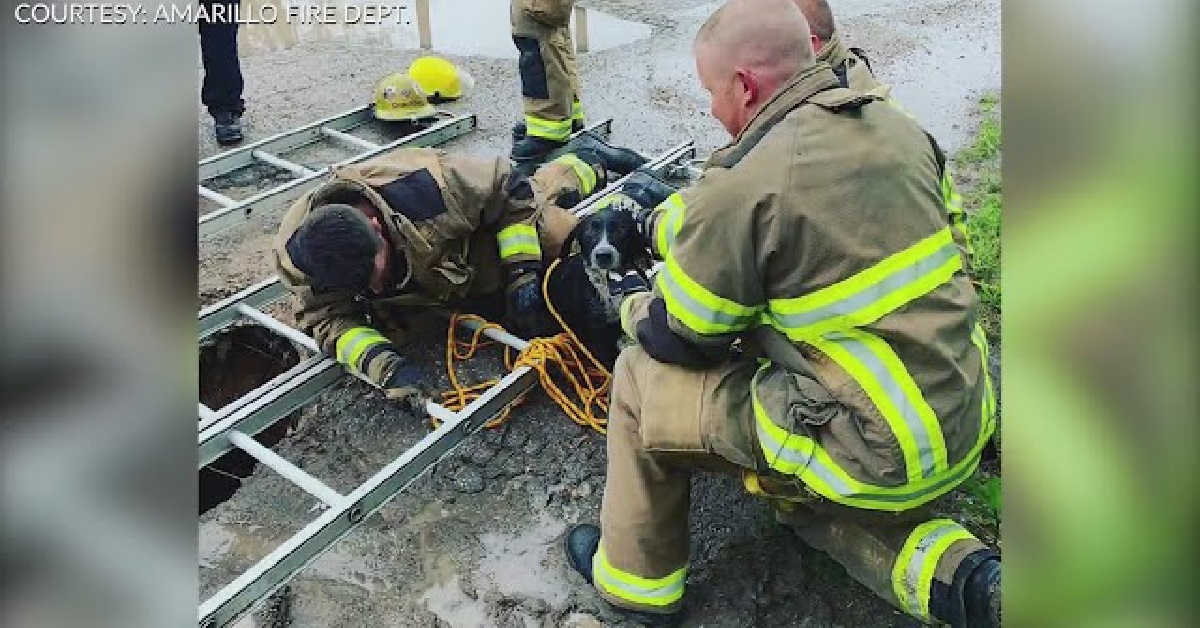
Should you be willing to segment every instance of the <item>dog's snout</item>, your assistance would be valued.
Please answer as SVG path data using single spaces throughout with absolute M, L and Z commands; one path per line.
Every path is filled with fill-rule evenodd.
M 597 268 L 608 270 L 616 269 L 619 262 L 619 257 L 615 248 L 607 244 L 601 244 L 594 249 L 592 253 L 592 265 Z

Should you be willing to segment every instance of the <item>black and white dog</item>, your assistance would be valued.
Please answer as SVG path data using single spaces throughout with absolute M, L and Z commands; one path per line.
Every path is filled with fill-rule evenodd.
M 556 308 L 581 341 L 597 359 L 611 370 L 619 352 L 618 344 L 621 334 L 618 308 L 622 295 L 639 290 L 648 290 L 650 285 L 644 271 L 652 264 L 648 244 L 638 230 L 631 212 L 618 206 L 609 205 L 580 219 L 562 247 L 559 263 L 550 277 L 548 292 Z

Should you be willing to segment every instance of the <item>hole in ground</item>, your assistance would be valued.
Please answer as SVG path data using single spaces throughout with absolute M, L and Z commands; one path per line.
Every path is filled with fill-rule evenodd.
M 300 355 L 296 347 L 287 340 L 258 325 L 241 325 L 219 333 L 205 340 L 200 348 L 199 363 L 199 387 L 200 401 L 215 411 L 231 403 L 299 363 Z M 258 461 L 242 451 L 234 449 L 199 471 L 199 509 L 202 514 L 233 496 L 244 479 L 252 474 Z M 295 424 L 298 411 L 282 419 L 256 436 L 256 440 L 267 446 L 277 444 Z

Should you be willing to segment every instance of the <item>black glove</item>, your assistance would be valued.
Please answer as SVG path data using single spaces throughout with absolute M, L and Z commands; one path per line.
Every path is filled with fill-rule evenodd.
M 432 397 L 432 392 L 427 383 L 428 379 L 428 374 L 425 369 L 402 358 L 383 386 L 384 391 L 388 399 L 399 401 L 410 413 L 423 416 L 427 413 L 426 404 Z
M 728 358 L 728 349 L 701 347 L 679 336 L 669 328 L 668 316 L 663 299 L 655 297 L 649 306 L 649 316 L 638 323 L 636 327 L 636 336 L 640 345 L 651 357 L 660 362 L 688 367 L 702 367 L 717 364 Z
M 646 168 L 640 168 L 630 174 L 620 188 L 623 193 L 646 210 L 650 210 L 656 207 L 677 191 L 675 188 L 661 180 L 650 170 Z
M 513 334 L 523 338 L 541 337 L 550 334 L 549 315 L 542 293 L 542 274 L 539 266 L 526 265 L 512 270 L 508 284 L 506 304 L 506 326 Z

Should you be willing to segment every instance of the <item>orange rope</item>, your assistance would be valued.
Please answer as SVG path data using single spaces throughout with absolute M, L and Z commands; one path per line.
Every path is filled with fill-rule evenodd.
M 542 283 L 543 297 L 551 314 L 565 331 L 552 337 L 531 339 L 529 346 L 512 359 L 510 347 L 505 346 L 505 366 L 510 370 L 526 365 L 538 373 L 540 384 L 550 398 L 577 424 L 590 427 L 602 434 L 606 433 L 608 405 L 605 397 L 611 385 L 611 373 L 598 361 L 564 321 L 550 299 L 548 288 L 550 276 L 561 261 L 556 259 L 548 269 Z M 461 315 L 456 313 L 451 316 L 446 345 L 446 365 L 452 389 L 442 393 L 442 405 L 453 411 L 461 410 L 499 382 L 499 378 L 464 387 L 459 381 L 454 363 L 472 359 L 479 349 L 496 343 L 483 339 L 483 332 L 489 328 L 503 330 L 501 326 L 474 315 Z M 473 320 L 482 324 L 465 340 L 459 340 L 456 331 L 461 321 Z M 509 417 L 512 408 L 524 401 L 524 395 L 484 426 L 490 428 L 500 427 Z M 435 428 L 440 424 L 436 419 L 430 419 Z

